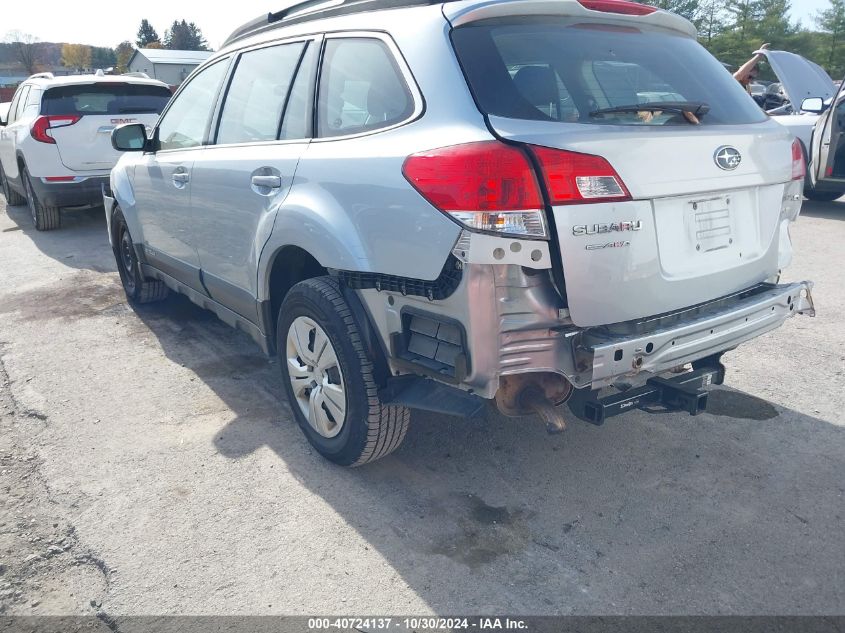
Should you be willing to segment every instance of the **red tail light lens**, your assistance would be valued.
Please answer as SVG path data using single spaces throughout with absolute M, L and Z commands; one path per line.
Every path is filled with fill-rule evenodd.
M 528 146 L 539 162 L 550 200 L 553 205 L 597 202 L 610 202 L 631 200 L 631 196 L 623 181 L 608 161 L 599 156 L 559 150 L 537 146 Z
M 31 136 L 37 141 L 44 143 L 55 144 L 56 140 L 49 134 L 49 130 L 74 124 L 80 120 L 81 116 L 75 115 L 44 115 L 38 117 L 33 123 L 31 127 Z
M 437 208 L 471 229 L 531 237 L 547 237 L 544 202 L 530 161 L 522 150 L 497 141 L 485 141 L 441 148 L 410 155 L 403 164 L 403 174 L 422 196 Z
M 655 7 L 645 5 L 625 0 L 579 0 L 580 4 L 589 10 L 612 13 L 631 15 L 647 15 L 657 11 Z
M 792 180 L 800 180 L 804 179 L 806 172 L 806 163 L 801 145 L 798 139 L 794 139 L 792 146 Z

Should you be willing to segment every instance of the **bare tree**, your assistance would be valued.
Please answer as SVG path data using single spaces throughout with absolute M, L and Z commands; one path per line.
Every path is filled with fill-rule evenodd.
M 33 35 L 14 30 L 8 32 L 5 37 L 5 41 L 11 44 L 17 61 L 22 65 L 28 74 L 32 74 L 36 72 L 39 64 L 36 45 L 38 39 Z

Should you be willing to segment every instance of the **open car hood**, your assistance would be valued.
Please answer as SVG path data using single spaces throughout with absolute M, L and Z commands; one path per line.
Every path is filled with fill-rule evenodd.
M 830 99 L 836 94 L 836 88 L 830 76 L 818 65 L 797 54 L 784 51 L 761 50 L 756 52 L 763 54 L 782 83 L 785 92 L 794 109 L 799 110 L 804 99 L 812 97 L 820 97 L 825 101 Z

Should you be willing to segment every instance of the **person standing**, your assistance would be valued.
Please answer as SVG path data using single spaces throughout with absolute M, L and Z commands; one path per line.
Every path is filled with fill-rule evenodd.
M 750 84 L 756 80 L 759 73 L 759 62 L 763 61 L 766 57 L 761 53 L 757 53 L 737 70 L 733 75 L 736 80 L 750 93 Z M 765 42 L 760 48 L 760 50 L 767 50 L 770 44 Z

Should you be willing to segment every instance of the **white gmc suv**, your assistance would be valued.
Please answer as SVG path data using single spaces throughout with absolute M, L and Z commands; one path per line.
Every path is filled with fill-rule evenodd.
M 0 184 L 8 205 L 28 204 L 37 230 L 51 230 L 60 226 L 62 207 L 88 207 L 102 204 L 101 184 L 108 182 L 109 173 L 119 156 L 110 143 L 110 132 L 119 124 L 136 123 L 153 126 L 172 95 L 167 85 L 142 75 L 105 76 L 101 74 L 57 77 L 48 72 L 31 76 L 18 87 L 7 113 L 0 112 Z

